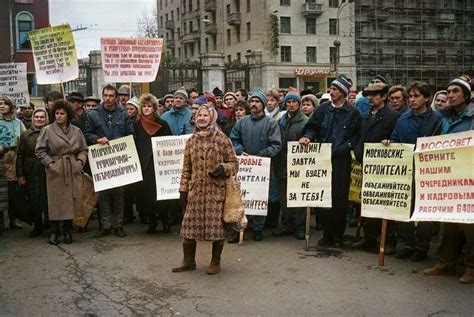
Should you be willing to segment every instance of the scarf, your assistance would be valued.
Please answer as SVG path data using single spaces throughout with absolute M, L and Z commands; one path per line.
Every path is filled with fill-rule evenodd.
M 278 105 L 272 110 L 274 111 L 268 111 L 268 108 L 265 108 L 264 111 L 266 116 L 269 116 L 273 118 L 278 114 L 280 109 Z
M 213 107 L 205 105 L 201 105 L 197 110 L 195 118 L 196 124 L 195 128 L 194 133 L 201 137 L 206 137 L 210 135 L 215 133 L 219 128 L 217 125 L 218 114 L 217 112 Z M 205 110 L 208 110 L 211 120 L 209 124 L 209 125 L 203 128 L 198 127 L 197 123 L 197 119 L 200 112 Z
M 156 134 L 156 133 L 162 126 L 154 120 L 154 116 L 152 115 L 147 115 L 149 116 L 142 115 L 140 118 L 141 125 L 148 135 L 152 136 Z

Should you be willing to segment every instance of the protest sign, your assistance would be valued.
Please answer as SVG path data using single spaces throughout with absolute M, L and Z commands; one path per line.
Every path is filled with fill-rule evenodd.
M 78 78 L 79 70 L 74 39 L 71 30 L 70 25 L 65 25 L 53 26 L 28 32 L 31 42 L 36 73 L 36 80 L 38 84 L 48 84 L 61 83 Z
M 155 137 L 151 139 L 155 171 L 156 189 L 157 200 L 179 199 L 179 189 L 184 157 L 184 152 L 186 141 L 191 137 L 191 133 L 187 135 Z
M 288 174 L 287 191 L 287 207 L 331 207 L 331 177 L 332 172 L 331 155 L 331 144 L 327 143 L 311 143 L 307 145 L 302 145 L 297 142 L 288 142 L 287 165 Z
M 349 193 L 349 201 L 351 201 L 355 203 L 361 204 L 361 198 L 362 176 L 362 164 L 353 159 L 352 161 L 351 172 L 351 179 Z
M 253 156 L 239 156 L 239 170 L 236 179 L 240 182 L 241 188 L 242 198 L 246 214 L 249 215 L 267 216 L 270 175 L 270 158 Z
M 25 105 L 29 105 L 29 98 L 27 78 L 27 63 L 4 63 L 0 65 L 0 96 L 6 96 L 10 98 L 14 103 L 17 107 Z
M 392 144 L 389 146 L 385 146 L 379 143 L 375 144 L 366 143 L 364 146 L 364 152 L 361 213 L 362 217 L 377 218 L 399 221 L 409 221 L 412 195 L 413 161 L 413 153 L 414 145 L 410 144 Z
M 141 38 L 121 38 L 110 37 L 106 38 L 101 38 L 101 51 L 102 65 L 105 82 L 151 82 L 155 80 L 157 75 L 162 53 L 163 39 Z
M 421 138 L 417 139 L 417 149 L 415 154 L 416 174 L 416 200 L 414 212 L 411 221 L 436 221 L 462 223 L 474 223 L 474 130 L 463 132 L 433 137 Z
M 133 136 L 130 135 L 125 137 L 120 138 L 109 141 L 108 145 L 96 144 L 98 145 L 89 146 L 88 157 L 91 169 L 95 192 L 118 187 L 137 182 L 142 180 L 142 171 Z

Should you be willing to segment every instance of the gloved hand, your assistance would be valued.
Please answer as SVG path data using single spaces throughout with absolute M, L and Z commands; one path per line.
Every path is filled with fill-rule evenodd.
M 224 175 L 224 167 L 222 165 L 218 165 L 213 171 L 209 173 L 209 176 L 213 178 L 217 178 Z
M 188 197 L 188 192 L 180 192 L 180 198 L 179 196 L 180 204 L 180 205 L 182 209 L 182 214 L 184 214 L 186 209 Z

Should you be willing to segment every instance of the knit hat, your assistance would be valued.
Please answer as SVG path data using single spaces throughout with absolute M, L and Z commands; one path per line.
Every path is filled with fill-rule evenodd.
M 267 100 L 265 92 L 260 88 L 256 88 L 255 90 L 250 93 L 250 100 L 255 97 L 259 99 L 263 104 L 263 105 L 265 109 L 267 105 Z
M 121 85 L 118 90 L 118 95 L 130 95 L 130 86 L 126 85 Z
M 300 106 L 301 104 L 301 97 L 298 95 L 290 92 L 286 94 L 283 101 L 283 104 L 286 105 L 287 101 L 290 100 L 296 100 Z
M 221 90 L 217 87 L 215 87 L 212 92 L 213 92 L 213 93 L 216 97 L 220 97 L 224 96 L 224 94 L 222 90 Z
M 169 98 L 173 99 L 175 97 L 171 94 L 166 94 L 163 98 L 163 103 L 167 100 L 165 99 L 169 99 Z
M 313 104 L 315 108 L 319 106 L 319 101 L 315 95 L 311 94 L 307 94 L 303 96 L 301 100 L 303 102 L 309 99 Z
M 126 104 L 130 104 L 136 107 L 139 112 L 141 111 L 141 108 L 142 106 L 137 97 L 134 97 L 130 99 L 126 102 Z
M 376 81 L 380 81 L 385 84 L 387 84 L 387 80 L 381 75 L 377 75 L 372 78 L 372 82 Z
M 237 95 L 236 97 L 235 93 L 231 92 L 227 92 L 226 94 L 225 92 L 223 99 L 225 100 L 227 96 L 231 96 L 232 97 L 236 100 L 237 100 Z
M 193 103 L 193 104 L 202 105 L 206 104 L 207 102 L 206 98 L 203 96 L 201 96 L 197 98 Z
M 6 105 L 7 104 L 9 107 L 10 113 L 14 113 L 15 109 L 15 104 L 11 98 L 5 95 L 1 95 L 0 98 L 1 99 L 3 99 Z
M 181 97 L 186 100 L 188 99 L 188 95 L 184 87 L 181 87 L 180 89 L 175 92 L 173 97 L 179 97 L 177 96 Z
M 210 93 L 212 94 L 209 94 L 205 95 L 205 97 L 207 101 L 207 102 L 211 102 L 215 104 L 216 104 L 216 96 L 215 98 L 214 94 Z
M 335 79 L 335 80 L 331 82 L 330 86 L 332 86 L 336 88 L 344 94 L 346 97 L 349 92 L 351 87 L 351 84 L 347 78 L 343 76 L 340 76 Z
M 468 76 L 464 75 L 463 76 L 453 79 L 448 85 L 448 86 L 452 85 L 456 85 L 460 87 L 462 89 L 464 96 L 466 99 L 470 99 L 471 97 L 471 92 L 472 90 L 469 82 L 470 80 L 470 78 Z

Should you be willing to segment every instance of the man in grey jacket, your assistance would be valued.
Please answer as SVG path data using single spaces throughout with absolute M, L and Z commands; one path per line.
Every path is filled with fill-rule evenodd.
M 237 121 L 230 134 L 230 138 L 237 155 L 251 155 L 265 157 L 274 157 L 281 151 L 282 143 L 280 130 L 276 122 L 271 118 L 266 116 L 264 110 L 267 103 L 267 99 L 264 91 L 258 88 L 251 93 L 250 102 L 250 108 L 251 114 Z M 263 240 L 263 235 L 262 231 L 266 217 L 264 216 L 248 216 L 249 227 L 253 232 L 253 240 L 258 241 Z M 229 239 L 229 243 L 234 243 L 238 241 L 238 235 L 234 233 Z

